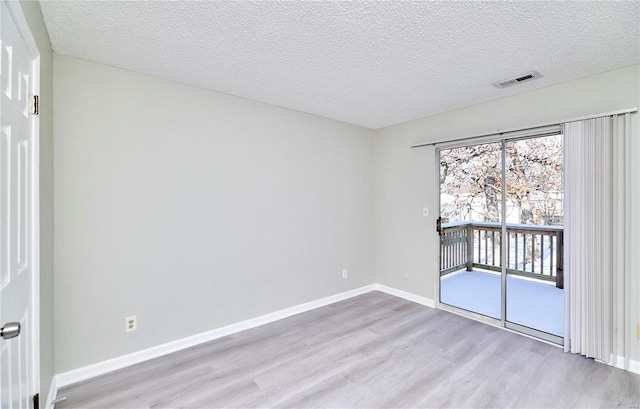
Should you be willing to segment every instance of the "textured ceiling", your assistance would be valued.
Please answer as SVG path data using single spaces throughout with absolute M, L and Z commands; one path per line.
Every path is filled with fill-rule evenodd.
M 365 126 L 374 129 L 634 64 L 640 63 L 640 2 L 374 2 L 230 1 L 200 2 L 42 1 L 41 6 L 55 52 L 82 58 L 209 89 Z M 544 78 L 503 89 L 494 88 L 491 83 L 531 71 L 538 70 Z

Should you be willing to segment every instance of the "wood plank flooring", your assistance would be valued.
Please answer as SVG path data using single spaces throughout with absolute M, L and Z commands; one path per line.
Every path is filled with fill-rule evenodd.
M 578 356 L 564 353 L 561 349 L 443 311 L 431 309 L 381 292 L 372 292 L 146 362 L 61 389 L 57 397 L 67 396 L 67 400 L 56 405 L 56 409 L 73 408 L 216 408 L 220 407 L 335 408 L 440 407 L 463 408 L 591 408 L 637 408 L 640 403 L 640 376 Z

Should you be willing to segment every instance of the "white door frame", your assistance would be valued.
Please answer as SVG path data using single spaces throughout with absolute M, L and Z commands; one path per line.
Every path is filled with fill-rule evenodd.
M 32 361 L 32 380 L 33 390 L 29 393 L 33 395 L 40 392 L 40 309 L 40 220 L 39 213 L 40 209 L 39 186 L 40 157 L 39 159 L 40 123 L 38 115 L 31 115 L 33 139 L 31 147 L 32 151 L 31 172 L 31 195 L 32 201 L 31 206 L 32 224 L 31 222 L 32 250 L 32 313 L 30 330 L 33 335 Z M 40 95 L 40 51 L 23 12 L 20 2 L 0 0 L 4 2 L 12 16 L 14 21 L 28 48 L 34 58 L 33 63 L 32 87 L 34 95 Z

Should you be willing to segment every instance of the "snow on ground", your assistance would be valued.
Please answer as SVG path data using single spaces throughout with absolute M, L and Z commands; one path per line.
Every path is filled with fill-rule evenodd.
M 507 280 L 507 320 L 511 322 L 560 336 L 564 335 L 564 292 L 552 283 L 538 282 L 508 275 Z M 498 319 L 500 319 L 501 301 L 501 277 L 499 273 L 475 270 L 470 272 L 463 270 L 442 277 L 440 286 L 441 292 L 440 302 Z

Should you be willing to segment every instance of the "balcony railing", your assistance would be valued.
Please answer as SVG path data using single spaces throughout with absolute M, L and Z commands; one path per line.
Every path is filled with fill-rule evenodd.
M 514 224 L 506 224 L 506 231 L 508 236 L 507 273 L 541 280 L 555 282 L 557 288 L 563 288 L 563 226 L 549 226 Z M 502 249 L 501 240 L 502 228 L 500 223 L 484 222 L 462 222 L 443 224 L 440 237 L 440 272 L 441 276 L 464 268 L 468 271 L 472 271 L 474 267 L 490 270 L 501 271 Z

